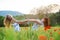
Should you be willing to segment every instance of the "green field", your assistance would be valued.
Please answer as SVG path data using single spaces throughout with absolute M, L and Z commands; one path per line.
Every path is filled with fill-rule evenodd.
M 45 31 L 43 27 L 39 27 L 37 30 L 31 31 L 33 30 L 29 27 L 25 27 L 27 28 L 24 27 L 21 27 L 21 28 L 20 32 L 18 32 L 14 31 L 14 28 L 6 28 L 8 29 L 4 28 L 0 28 L 0 40 L 60 40 L 60 27 L 59 27 L 55 26 L 57 27 L 52 27 L 52 28 L 46 31 Z

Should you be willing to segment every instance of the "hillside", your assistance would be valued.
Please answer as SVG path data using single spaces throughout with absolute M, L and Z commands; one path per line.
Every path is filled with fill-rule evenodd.
M 15 11 L 0 11 L 0 16 L 6 16 L 8 14 L 13 15 L 11 16 L 23 15 L 22 13 Z

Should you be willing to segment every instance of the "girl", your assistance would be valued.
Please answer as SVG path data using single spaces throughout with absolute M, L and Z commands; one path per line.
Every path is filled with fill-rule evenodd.
M 4 24 L 6 28 L 10 28 L 12 24 L 14 26 L 15 30 L 16 31 L 20 31 L 19 23 L 20 24 L 22 24 L 26 22 L 27 21 L 20 21 L 16 20 L 10 15 L 6 15 L 5 19 L 4 20 Z
M 44 30 L 47 30 L 51 28 L 50 23 L 50 22 L 49 18 L 46 17 L 41 20 L 33 19 L 28 19 L 28 21 L 38 23 L 36 24 L 34 24 L 32 28 L 37 29 L 38 26 L 37 25 L 37 24 L 41 25 L 45 26 L 44 27 Z
M 51 28 L 50 23 L 50 19 L 46 17 L 44 19 L 43 17 L 44 29 L 45 30 L 47 30 Z
M 6 16 L 4 20 L 4 24 L 6 28 L 7 28 L 11 27 L 11 22 L 12 18 L 11 17 L 13 16 L 7 15 Z

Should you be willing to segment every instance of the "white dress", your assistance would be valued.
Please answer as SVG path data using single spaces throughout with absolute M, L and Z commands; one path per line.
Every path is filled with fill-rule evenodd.
M 34 23 L 32 27 L 32 30 L 34 30 L 38 29 L 39 25 L 36 23 Z M 41 20 L 37 19 L 37 20 L 41 25 L 42 28 L 44 26 L 43 21 L 44 20 Z
M 36 30 L 38 28 L 38 24 L 36 23 L 34 23 L 32 27 L 32 30 Z
M 13 26 L 15 30 L 16 31 L 20 31 L 20 27 L 18 23 L 14 23 Z

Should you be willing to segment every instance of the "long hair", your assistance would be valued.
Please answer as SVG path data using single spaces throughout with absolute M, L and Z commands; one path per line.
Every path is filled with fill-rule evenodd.
M 49 26 L 50 25 L 49 21 L 50 23 L 49 18 L 45 17 L 44 20 L 43 24 L 44 22 L 44 27 Z
M 7 28 L 11 27 L 11 23 L 12 17 L 11 15 L 6 15 L 5 20 L 4 18 L 4 23 L 5 27 L 9 27 Z

